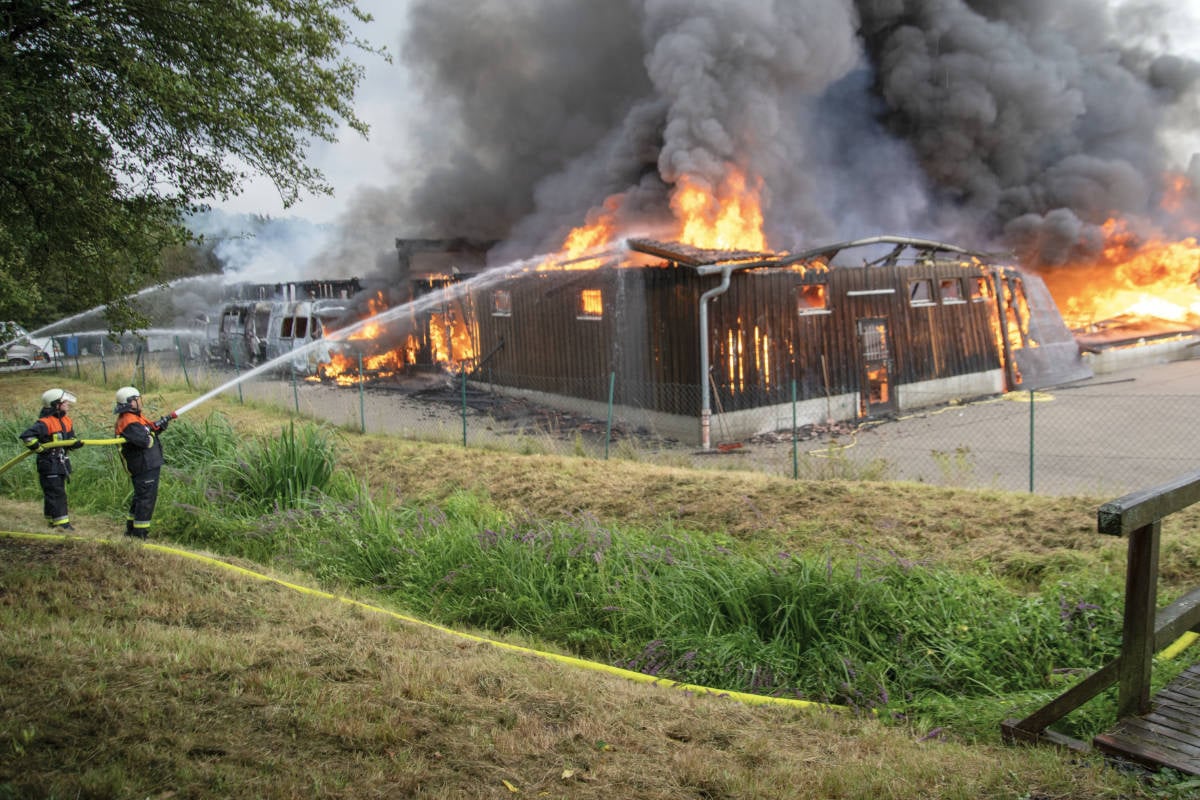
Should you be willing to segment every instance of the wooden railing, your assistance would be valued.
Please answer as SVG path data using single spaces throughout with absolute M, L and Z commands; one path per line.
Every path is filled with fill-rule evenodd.
M 1043 707 L 1021 720 L 1006 720 L 1001 726 L 1002 738 L 1008 742 L 1033 742 L 1054 744 L 1082 750 L 1089 749 L 1087 744 L 1051 730 L 1049 726 L 1061 719 L 1115 683 L 1119 684 L 1117 718 L 1146 714 L 1150 709 L 1150 681 L 1154 655 L 1184 634 L 1200 627 L 1200 588 L 1195 589 L 1163 609 L 1157 609 L 1158 562 L 1162 519 L 1200 501 L 1200 470 L 1154 488 L 1129 494 L 1101 506 L 1098 512 L 1099 533 L 1129 537 L 1122 646 L 1118 657 Z

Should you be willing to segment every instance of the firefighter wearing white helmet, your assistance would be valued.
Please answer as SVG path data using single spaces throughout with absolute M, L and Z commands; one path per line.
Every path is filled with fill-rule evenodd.
M 125 536 L 147 539 L 157 499 L 161 468 L 164 462 L 162 444 L 159 436 L 168 426 L 171 416 L 165 416 L 153 422 L 144 416 L 141 395 L 136 387 L 126 386 L 117 390 L 115 395 L 116 405 L 114 411 L 116 415 L 115 434 L 125 440 L 120 448 L 121 458 L 132 481 L 133 495 L 126 522 Z
M 37 453 L 37 468 L 40 486 L 42 490 L 44 514 L 49 525 L 56 530 L 74 530 L 69 517 L 66 486 L 72 469 L 67 450 L 82 447 L 84 442 L 76 440 L 72 421 L 68 414 L 70 405 L 76 402 L 76 396 L 60 388 L 51 388 L 41 395 L 42 408 L 38 420 L 19 436 L 26 447 Z M 47 447 L 50 443 L 73 440 L 73 444 L 61 446 Z

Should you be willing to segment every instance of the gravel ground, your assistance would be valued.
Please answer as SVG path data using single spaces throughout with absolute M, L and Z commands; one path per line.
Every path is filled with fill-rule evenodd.
M 892 419 L 804 428 L 794 445 L 789 431 L 763 434 L 743 442 L 725 443 L 707 453 L 615 419 L 608 456 L 718 469 L 756 469 L 787 476 L 897 480 L 1047 494 L 1113 497 L 1167 482 L 1200 467 L 1200 427 L 1193 421 L 1200 391 L 1200 358 L 1128 369 L 1067 387 L 1033 393 L 1023 392 L 911 413 Z M 244 396 L 285 406 L 347 428 L 454 443 L 466 439 L 470 446 L 504 447 L 522 452 L 554 452 L 605 457 L 606 422 L 471 391 L 464 416 L 461 391 L 443 374 L 427 374 L 388 388 L 339 387 L 275 380 L 256 380 L 243 383 Z

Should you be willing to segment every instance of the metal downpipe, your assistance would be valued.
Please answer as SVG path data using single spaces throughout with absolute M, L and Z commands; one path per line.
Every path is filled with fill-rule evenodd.
M 701 399 L 701 427 L 700 434 L 702 450 L 707 451 L 711 449 L 711 412 L 709 348 L 708 303 L 710 299 L 727 291 L 729 287 L 733 266 L 721 267 L 721 284 L 701 294 L 699 305 L 699 324 Z M 711 274 L 706 271 L 701 270 L 701 274 Z

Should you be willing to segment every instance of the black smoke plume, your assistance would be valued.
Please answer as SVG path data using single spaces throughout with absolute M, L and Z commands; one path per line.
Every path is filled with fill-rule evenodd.
M 348 218 L 384 218 L 397 236 L 498 238 L 494 260 L 556 250 L 566 233 L 610 197 L 620 195 L 620 217 L 633 234 L 669 220 L 671 190 L 682 177 L 716 188 L 731 165 L 761 179 L 765 233 L 772 249 L 790 249 L 880 233 L 930 236 L 985 250 L 1009 249 L 1033 265 L 1062 264 L 1094 253 L 1104 240 L 1101 224 L 1114 215 L 1151 232 L 1179 224 L 1159 213 L 1168 177 L 1200 170 L 1168 145 L 1174 133 L 1196 125 L 1198 61 L 1172 50 L 1162 26 L 1168 6 L 1093 0 L 724 0 L 414 0 L 400 55 L 422 89 L 423 100 L 412 112 L 423 149 L 394 188 L 359 197 Z

